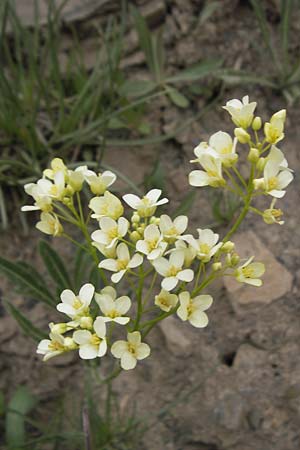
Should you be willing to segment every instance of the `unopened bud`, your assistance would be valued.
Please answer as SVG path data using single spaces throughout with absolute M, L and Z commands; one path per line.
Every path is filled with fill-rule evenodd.
M 222 263 L 220 262 L 215 262 L 217 263 L 213 263 L 212 266 L 212 270 L 214 271 L 218 271 L 222 269 Z
M 256 148 L 251 148 L 250 150 L 247 158 L 249 162 L 256 163 L 259 159 L 259 150 Z
M 131 222 L 134 223 L 139 223 L 140 221 L 140 217 L 136 212 L 132 215 Z
M 92 317 L 88 316 L 85 316 L 80 318 L 80 327 L 84 329 L 92 329 L 93 325 L 93 321 Z
M 63 334 L 67 331 L 68 327 L 66 323 L 61 323 L 53 324 L 55 323 L 50 323 L 49 326 L 52 333 L 59 334 Z
M 222 251 L 226 253 L 228 253 L 232 251 L 234 249 L 235 245 L 232 241 L 227 241 L 226 244 L 225 242 L 221 248 Z
M 256 166 L 257 170 L 261 172 L 263 171 L 267 161 L 266 158 L 262 157 L 260 157 L 257 162 Z
M 242 144 L 248 143 L 250 141 L 250 137 L 249 133 L 242 128 L 235 128 L 234 133 L 238 141 Z
M 136 231 L 133 231 L 130 235 L 130 240 L 134 243 L 135 243 L 139 240 L 141 239 L 141 235 Z
M 259 131 L 261 129 L 262 125 L 262 119 L 258 116 L 256 117 L 255 117 L 252 123 L 252 129 L 255 131 Z
M 66 337 L 64 340 L 64 347 L 68 350 L 73 350 L 77 348 L 77 345 L 74 340 L 70 337 Z
M 145 226 L 140 226 L 137 228 L 137 232 L 141 235 L 143 235 Z
M 233 267 L 237 265 L 239 263 L 240 259 L 240 258 L 237 253 L 232 253 L 234 254 L 227 254 L 226 258 L 226 262 L 228 266 Z

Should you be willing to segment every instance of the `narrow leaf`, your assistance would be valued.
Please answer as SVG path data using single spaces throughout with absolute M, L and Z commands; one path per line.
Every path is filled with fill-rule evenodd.
M 55 250 L 51 246 L 47 241 L 41 240 L 39 244 L 39 251 L 47 269 L 49 273 L 58 287 L 62 290 L 66 288 L 72 288 L 72 284 L 70 280 L 68 272 L 61 258 Z
M 221 67 L 223 62 L 219 57 L 218 59 L 204 61 L 190 67 L 182 71 L 171 77 L 166 79 L 166 82 L 173 83 L 185 81 L 195 81 L 205 77 L 209 75 L 213 76 L 215 71 Z
M 21 311 L 12 304 L 8 302 L 5 302 L 5 305 L 8 311 L 14 318 L 18 323 L 23 332 L 37 342 L 47 337 L 46 333 L 45 333 L 34 325 L 31 321 L 22 314 Z
M 9 261 L 4 258 L 0 257 L 0 272 L 7 276 L 19 289 L 24 290 L 24 293 L 30 295 L 36 299 L 41 301 L 53 307 L 55 303 L 54 299 L 40 279 L 36 279 L 35 273 L 30 273 L 29 270 L 16 263 Z
M 167 91 L 167 93 L 172 102 L 177 106 L 181 108 L 187 108 L 189 105 L 189 100 L 182 94 L 176 89 L 172 87 L 169 87 Z
M 156 87 L 156 83 L 154 81 L 148 80 L 128 80 L 123 83 L 119 89 L 120 96 L 121 95 L 127 97 L 133 97 L 131 98 L 138 97 L 148 94 L 153 91 Z
M 28 388 L 24 386 L 20 386 L 16 391 L 9 403 L 8 408 L 8 412 L 6 416 L 6 439 L 9 449 L 14 450 L 18 450 L 23 447 L 26 441 L 25 422 L 25 416 L 32 410 L 36 403 L 36 398 L 29 392 Z

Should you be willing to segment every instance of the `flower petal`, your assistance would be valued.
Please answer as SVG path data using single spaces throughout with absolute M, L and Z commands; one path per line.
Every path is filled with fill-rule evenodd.
M 130 370 L 135 368 L 137 363 L 137 359 L 129 352 L 127 351 L 123 353 L 121 357 L 121 367 L 125 370 Z

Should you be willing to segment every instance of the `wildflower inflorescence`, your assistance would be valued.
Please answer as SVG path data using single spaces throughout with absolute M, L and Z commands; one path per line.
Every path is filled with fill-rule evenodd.
M 86 166 L 81 166 L 74 170 L 68 169 L 60 158 L 55 158 L 38 182 L 25 185 L 25 191 L 34 198 L 34 206 L 24 206 L 22 210 L 41 210 L 41 217 L 36 226 L 40 231 L 53 236 L 65 236 L 91 254 L 98 271 L 100 288 L 95 293 L 95 287 L 89 283 L 84 284 L 77 294 L 66 288 L 61 294 L 61 302 L 57 304 L 57 310 L 69 317 L 67 321 L 55 324 L 51 322 L 49 339 L 42 340 L 38 346 L 37 352 L 43 355 L 45 360 L 68 351 L 77 350 L 82 359 L 102 358 L 109 352 L 120 361 L 121 369 L 133 369 L 139 361 L 150 355 L 150 346 L 143 341 L 155 324 L 172 314 L 198 328 L 206 327 L 209 321 L 207 311 L 213 303 L 212 295 L 201 292 L 219 277 L 232 276 L 238 282 L 260 287 L 265 269 L 261 262 L 253 262 L 254 256 L 243 262 L 230 239 L 248 212 L 260 215 L 266 224 L 283 224 L 281 210 L 275 208 L 276 199 L 284 197 L 288 184 L 294 179 L 283 152 L 276 146 L 284 137 L 285 110 L 278 111 L 263 125 L 261 118 L 253 116 L 257 105 L 246 96 L 241 101 L 236 99 L 228 101 L 224 109 L 228 111 L 235 126 L 234 137 L 221 130 L 211 136 L 208 142 L 200 142 L 194 150 L 196 158 L 190 162 L 201 167 L 189 173 L 189 183 L 196 187 L 208 186 L 227 190 L 238 195 L 243 203 L 243 208 L 232 227 L 222 239 L 210 229 L 197 229 L 196 235 L 188 234 L 188 217 L 182 215 L 172 218 L 166 214 L 156 215 L 157 208 L 168 203 L 159 189 L 152 189 L 142 198 L 132 194 L 125 194 L 121 200 L 109 190 L 117 178 L 112 172 L 95 173 Z M 64 231 L 63 221 L 79 227 L 85 239 L 85 244 L 76 241 Z M 251 204 L 257 196 L 273 196 L 270 207 L 262 211 Z M 249 172 L 245 178 L 238 169 L 239 154 L 245 151 L 246 147 Z M 89 191 L 89 214 L 85 218 L 81 198 L 84 183 Z M 123 327 L 125 340 L 114 340 Z M 88 227 L 92 219 L 94 227 L 91 235 Z

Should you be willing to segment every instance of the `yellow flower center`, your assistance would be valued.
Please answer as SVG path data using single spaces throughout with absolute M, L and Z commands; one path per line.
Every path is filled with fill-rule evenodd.
M 212 178 L 218 178 L 218 173 L 216 171 L 210 170 L 208 170 L 206 171 L 209 177 Z
M 120 316 L 121 315 L 117 312 L 119 311 L 113 310 L 111 310 L 108 315 L 109 317 L 113 319 Z
M 128 343 L 128 350 L 131 354 L 135 355 L 136 353 L 136 349 L 135 345 L 134 345 L 130 343 Z
M 158 239 L 154 239 L 150 241 L 147 241 L 147 243 L 149 251 L 155 250 L 154 249 L 157 247 Z
M 175 266 L 171 266 L 171 267 L 168 272 L 167 275 L 167 276 L 172 277 L 172 276 L 176 276 L 181 269 Z
M 128 260 L 123 260 L 119 259 L 117 262 L 117 267 L 118 271 L 120 271 L 126 269 L 128 264 Z
M 118 227 L 116 227 L 118 226 L 114 227 L 110 230 L 109 230 L 107 234 L 110 239 L 112 240 L 117 237 L 118 237 Z
M 90 339 L 90 344 L 96 346 L 100 345 L 100 344 L 102 340 L 97 334 L 93 334 Z
M 56 185 L 53 185 L 50 190 L 50 194 L 54 196 L 57 196 L 58 194 L 58 189 Z
M 191 301 L 187 307 L 187 311 L 188 317 L 194 312 L 195 308 L 193 304 L 192 303 Z
M 254 272 L 253 268 L 252 268 L 248 266 L 249 267 L 245 267 L 240 270 L 242 270 L 242 274 L 243 274 L 245 278 L 253 278 L 254 276 Z
M 64 345 L 57 341 L 52 341 L 49 345 L 49 347 L 48 345 L 49 350 L 54 351 L 64 351 Z
M 164 296 L 160 297 L 159 296 L 159 301 L 161 305 L 168 307 L 170 306 L 170 302 L 168 297 Z
M 211 247 L 206 243 L 201 243 L 199 246 L 200 252 L 205 254 L 209 254 L 209 253 L 211 249 Z
M 278 181 L 277 177 L 274 176 L 269 179 L 268 184 L 269 190 L 272 190 L 277 188 L 278 186 Z
M 273 209 L 272 211 L 271 209 L 271 214 L 272 214 L 274 218 L 280 218 L 283 214 L 283 213 L 281 209 Z
M 77 296 L 73 302 L 73 308 L 77 310 L 81 308 L 83 305 L 79 298 Z
M 232 147 L 230 146 L 228 147 L 224 147 L 221 149 L 220 150 L 220 154 L 230 154 L 232 150 Z

